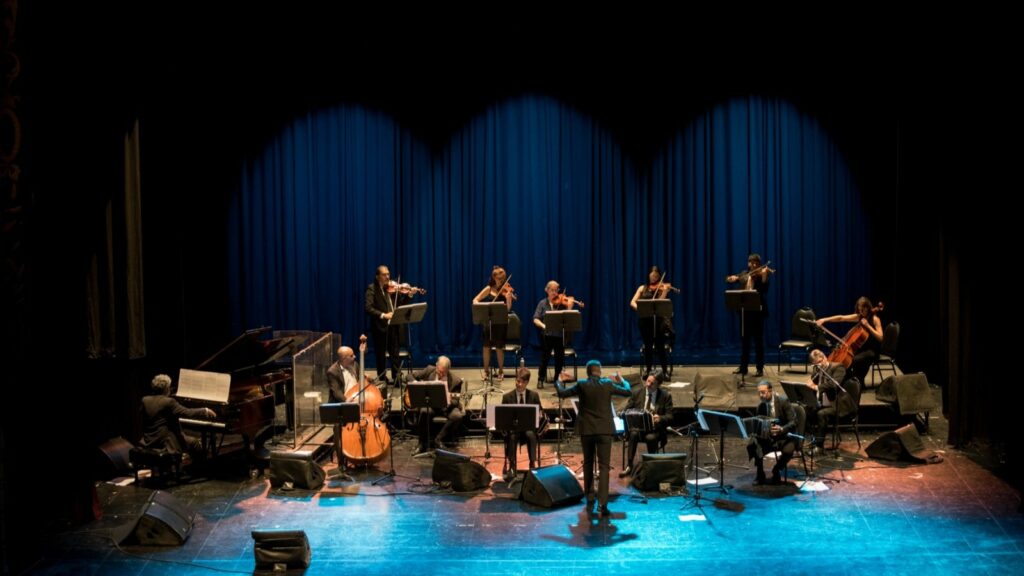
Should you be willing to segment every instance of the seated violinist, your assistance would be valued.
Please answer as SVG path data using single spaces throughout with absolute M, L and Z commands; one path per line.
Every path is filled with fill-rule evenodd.
M 881 301 L 878 306 L 873 306 L 870 300 L 866 297 L 861 297 L 856 301 L 854 313 L 845 315 L 837 315 L 820 318 L 815 322 L 819 326 L 833 322 L 854 322 L 858 324 L 852 328 L 843 339 L 844 343 L 838 346 L 848 346 L 847 351 L 840 351 L 853 357 L 845 363 L 860 382 L 864 382 L 869 369 L 879 353 L 883 336 L 882 322 L 877 313 L 885 308 Z
M 436 365 L 429 365 L 413 375 L 416 381 L 439 381 L 446 382 L 452 397 L 444 412 L 447 420 L 441 428 L 435 433 L 432 443 L 428 435 L 428 428 L 434 415 L 433 409 L 428 407 L 419 409 L 419 444 L 413 452 L 414 455 L 438 447 L 449 432 L 460 423 L 464 415 L 461 405 L 456 395 L 462 392 L 463 380 L 451 373 L 451 360 L 446 356 L 439 356 Z

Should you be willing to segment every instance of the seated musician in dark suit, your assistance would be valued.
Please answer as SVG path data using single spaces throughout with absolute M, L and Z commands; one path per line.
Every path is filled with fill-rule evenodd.
M 146 449 L 178 454 L 187 451 L 195 457 L 202 453 L 200 439 L 183 434 L 178 418 L 201 418 L 214 419 L 217 415 L 211 408 L 202 407 L 189 409 L 183 406 L 174 398 L 170 396 L 171 378 L 165 374 L 159 374 L 151 381 L 152 395 L 143 396 L 141 410 L 142 414 L 143 436 L 139 446 Z
M 464 415 L 460 402 L 456 397 L 452 397 L 451 401 L 445 409 L 446 422 L 436 434 L 432 440 L 427 438 L 428 430 L 428 424 L 435 414 L 431 408 L 421 408 L 419 426 L 419 444 L 412 454 L 424 452 L 433 447 L 439 447 L 443 438 L 458 425 Z M 453 375 L 451 371 L 451 363 L 449 358 L 445 356 L 439 356 L 436 366 L 430 365 L 420 371 L 413 374 L 416 381 L 442 381 L 447 383 L 449 392 L 453 394 L 462 393 L 463 379 Z
M 539 458 L 538 445 L 538 433 L 534 430 L 528 430 L 525 432 L 517 435 L 517 442 L 514 446 L 511 433 L 505 440 L 505 452 L 509 468 L 504 473 L 505 480 L 509 481 L 514 477 L 517 469 L 517 451 L 518 445 L 527 444 L 528 448 L 529 467 L 532 469 L 536 467 L 536 462 Z M 541 407 L 541 401 L 538 392 L 527 389 L 531 374 L 528 368 L 522 367 L 517 370 L 515 384 L 515 389 L 503 395 L 501 404 L 532 404 Z
M 763 457 L 766 452 L 779 450 L 780 454 L 772 471 L 771 484 L 781 484 L 781 471 L 785 468 L 796 449 L 796 440 L 788 436 L 789 433 L 796 433 L 796 412 L 787 397 L 773 392 L 771 382 L 767 380 L 760 380 L 756 389 L 761 400 L 755 416 L 761 417 L 768 427 L 763 434 L 752 434 L 747 448 L 748 456 L 755 461 L 756 471 L 755 484 L 761 485 L 767 483 L 763 465 Z
M 816 407 L 808 409 L 808 422 L 815 422 L 815 433 L 814 444 L 819 447 L 823 445 L 829 418 L 834 416 L 838 413 L 839 417 L 843 417 L 856 411 L 857 407 L 855 402 L 848 392 L 851 379 L 855 378 L 852 373 L 847 371 L 843 364 L 829 361 L 822 351 L 815 349 L 810 354 L 810 361 L 814 369 L 809 386 L 817 392 L 818 402 Z
M 648 375 L 643 387 L 633 392 L 623 411 L 636 410 L 641 410 L 652 414 L 654 429 L 645 433 L 638 429 L 632 429 L 628 431 L 628 456 L 626 468 L 620 473 L 618 477 L 625 477 L 632 473 L 638 444 L 642 434 L 649 454 L 657 452 L 660 443 L 667 443 L 667 428 L 671 422 L 673 405 L 671 395 L 666 391 L 659 390 L 666 378 L 663 372 L 657 370 Z

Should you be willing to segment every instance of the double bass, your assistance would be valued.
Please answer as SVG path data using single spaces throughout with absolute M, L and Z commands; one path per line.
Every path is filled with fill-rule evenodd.
M 390 449 L 391 439 L 387 427 L 381 417 L 385 408 L 381 392 L 365 375 L 364 360 L 367 337 L 361 334 L 359 349 L 360 353 L 358 386 L 347 394 L 344 401 L 358 403 L 360 407 L 360 420 L 343 426 L 341 434 L 342 451 L 347 459 L 358 464 L 365 464 L 379 461 Z
M 828 361 L 836 363 L 840 363 L 848 369 L 851 365 L 854 357 L 858 351 L 867 341 L 870 335 L 861 323 L 862 319 L 858 319 L 857 323 L 851 328 L 843 338 L 839 338 L 836 334 L 821 326 L 822 330 L 838 342 L 828 357 Z M 878 305 L 871 309 L 872 315 L 884 310 L 884 303 L 879 301 Z

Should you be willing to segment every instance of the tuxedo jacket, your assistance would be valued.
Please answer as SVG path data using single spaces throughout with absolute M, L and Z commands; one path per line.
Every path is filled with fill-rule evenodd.
M 417 381 L 432 381 L 439 380 L 436 378 L 437 368 L 433 365 L 427 365 L 424 369 L 414 373 L 414 379 Z M 455 377 L 450 368 L 447 375 L 447 380 L 448 388 L 450 393 L 461 393 L 464 382 L 462 378 Z M 446 414 L 450 412 L 454 409 L 460 407 L 459 401 L 453 398 L 445 410 Z
M 391 295 L 387 294 L 376 281 L 367 286 L 365 293 L 365 311 L 370 318 L 373 329 L 377 332 L 386 332 L 389 325 L 388 321 L 381 318 L 382 314 L 393 311 Z M 398 294 L 396 303 L 394 309 L 406 303 L 411 299 L 408 295 Z
M 624 380 L 620 385 L 607 378 L 590 378 L 576 382 L 566 388 L 561 381 L 556 380 L 557 393 L 559 397 L 579 396 L 579 412 L 577 424 L 577 431 L 582 435 L 614 435 L 615 431 L 613 417 L 612 396 L 623 396 L 627 397 L 631 395 L 629 383 Z
M 671 421 L 672 417 L 673 403 L 671 395 L 668 391 L 659 388 L 655 391 L 655 395 L 653 405 L 653 413 L 659 415 L 661 418 L 657 426 L 660 427 L 667 426 Z M 646 386 L 641 386 L 633 393 L 623 410 L 635 409 L 642 410 L 646 404 L 647 390 Z

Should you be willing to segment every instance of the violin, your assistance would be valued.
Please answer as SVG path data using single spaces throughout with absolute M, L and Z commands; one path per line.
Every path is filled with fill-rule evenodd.
M 759 274 L 763 271 L 769 274 L 774 274 L 777 270 L 770 267 L 771 262 L 769 261 L 764 264 L 757 267 L 751 270 L 744 271 L 735 275 L 726 276 L 726 282 L 738 282 L 750 289 L 751 287 L 746 285 L 751 284 L 751 280 L 754 275 Z M 734 280 L 730 280 L 730 278 L 734 278 Z
M 512 275 L 508 275 L 503 283 L 498 288 L 491 301 L 493 302 L 497 300 L 498 296 L 504 295 L 509 300 L 517 300 L 514 289 L 509 282 Z
M 387 291 L 390 295 L 395 293 L 408 295 L 415 294 L 426 294 L 426 289 L 412 286 L 407 283 L 399 283 L 392 281 L 388 284 Z
M 570 306 L 574 304 L 582 308 L 586 307 L 585 306 L 584 302 L 575 298 L 576 297 L 569 296 L 563 293 L 558 293 L 552 301 L 552 306 Z

